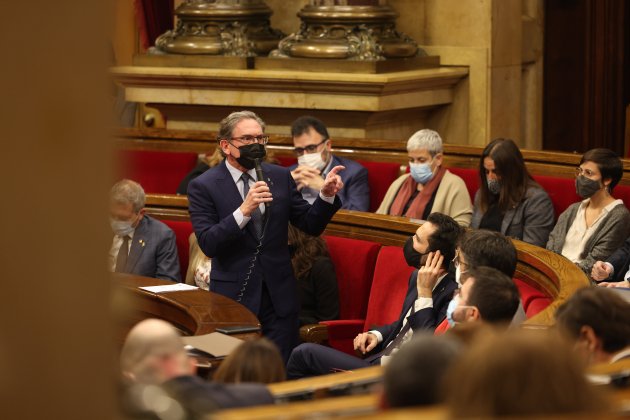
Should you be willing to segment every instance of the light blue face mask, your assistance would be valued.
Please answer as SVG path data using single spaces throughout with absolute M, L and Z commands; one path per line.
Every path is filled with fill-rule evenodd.
M 413 179 L 418 183 L 423 185 L 429 182 L 433 177 L 433 173 L 430 164 L 426 163 L 410 163 L 410 173 Z
M 133 222 L 129 221 L 122 221 L 110 219 L 110 225 L 114 233 L 119 236 L 125 236 L 130 235 L 134 231 Z
M 453 318 L 454 311 L 455 311 L 459 304 L 460 299 L 458 295 L 453 297 L 453 298 L 449 303 L 447 308 L 446 315 L 447 320 L 450 327 L 454 327 L 456 324 L 456 322 Z

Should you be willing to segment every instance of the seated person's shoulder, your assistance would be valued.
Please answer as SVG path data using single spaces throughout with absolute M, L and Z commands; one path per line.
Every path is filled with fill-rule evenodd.
M 344 170 L 353 172 L 362 171 L 367 171 L 367 170 L 363 165 L 356 161 L 351 159 L 334 155 L 335 159 L 337 159 L 346 169 Z M 334 161 L 333 164 L 334 166 Z

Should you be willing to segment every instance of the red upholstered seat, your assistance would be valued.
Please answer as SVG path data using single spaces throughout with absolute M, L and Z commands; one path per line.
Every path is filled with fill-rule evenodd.
M 366 316 L 364 330 L 368 330 L 375 326 L 379 326 L 392 323 L 398 319 L 408 287 L 408 279 L 414 269 L 408 266 L 405 260 L 402 248 L 394 246 L 383 246 L 380 251 L 376 263 Z
M 400 175 L 400 164 L 387 162 L 357 161 L 368 170 L 368 180 L 370 191 L 370 206 L 369 211 L 374 212 L 378 209 L 389 187 Z
M 630 209 L 630 186 L 624 185 L 619 185 L 619 184 L 614 188 L 613 192 L 613 196 L 616 198 L 623 200 L 626 207 Z
M 398 318 L 407 289 L 409 275 L 414 270 L 406 265 L 401 247 L 385 246 L 380 249 L 376 262 L 371 290 L 369 296 L 369 302 L 367 308 L 367 314 L 359 319 L 354 319 L 320 322 L 328 326 L 328 338 L 330 346 L 350 354 L 354 354 L 353 345 L 353 339 L 358 333 L 367 330 L 376 325 L 383 325 L 393 322 Z
M 332 260 L 335 266 L 339 291 L 340 311 L 340 321 L 326 321 L 320 323 L 328 325 L 328 341 L 331 346 L 352 354 L 352 342 L 354 335 L 348 340 L 348 330 L 355 331 L 354 324 L 359 324 L 359 330 L 363 327 L 377 256 L 382 245 L 375 242 L 330 236 L 325 236 Z
M 273 158 L 277 161 L 279 166 L 287 167 L 291 166 L 297 163 L 297 158 L 295 157 L 286 156 L 282 156 L 278 155 L 280 156 L 273 156 Z
M 479 188 L 479 184 L 480 182 L 479 177 L 479 173 L 477 169 L 450 167 L 446 168 L 452 173 L 462 178 L 465 183 L 469 193 L 472 202 L 474 202 L 474 197 L 476 192 Z
M 185 279 L 189 260 L 189 237 L 193 230 L 191 222 L 187 221 L 160 220 L 172 229 L 176 236 L 176 242 L 180 266 L 181 276 L 182 283 Z
M 566 178 L 543 176 L 537 175 L 533 177 L 549 195 L 553 205 L 556 219 L 563 212 L 572 204 L 581 200 L 581 198 L 577 195 L 575 185 L 575 178 Z
M 131 150 L 120 150 L 118 153 L 118 170 L 119 178 L 126 178 L 131 179 L 141 184 L 146 193 L 171 194 L 175 194 L 180 183 L 185 176 L 195 167 L 198 157 L 196 153 L 165 152 L 157 151 Z
M 539 312 L 546 308 L 553 300 L 550 296 L 520 279 L 513 279 L 519 291 L 524 310 L 526 314 L 527 318 L 531 318 Z

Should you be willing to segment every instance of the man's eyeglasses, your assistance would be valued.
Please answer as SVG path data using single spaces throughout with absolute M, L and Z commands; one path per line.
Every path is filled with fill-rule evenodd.
M 296 156 L 300 156 L 304 154 L 305 152 L 309 154 L 312 153 L 316 152 L 318 147 L 329 139 L 325 138 L 320 143 L 311 145 L 308 145 L 304 147 L 296 147 L 294 148 L 294 152 Z
M 457 251 L 455 255 L 455 256 L 452 260 L 452 262 L 455 268 L 457 268 L 461 265 L 466 265 L 466 264 L 461 262 L 459 257 L 459 253 Z
M 249 144 L 256 143 L 264 145 L 268 143 L 269 139 L 269 135 L 258 135 L 256 136 L 248 135 L 233 138 L 229 139 L 233 141 L 238 141 L 242 143 L 247 145 Z
M 592 171 L 588 169 L 584 169 L 580 167 L 576 167 L 575 172 L 576 177 L 582 175 L 583 175 L 590 178 L 591 177 L 596 176 L 596 174 Z

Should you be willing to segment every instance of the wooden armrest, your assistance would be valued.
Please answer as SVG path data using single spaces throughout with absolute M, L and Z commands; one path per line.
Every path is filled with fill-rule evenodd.
M 308 324 L 300 327 L 300 337 L 301 341 L 305 342 L 316 343 L 321 344 L 328 340 L 328 326 L 321 324 Z

